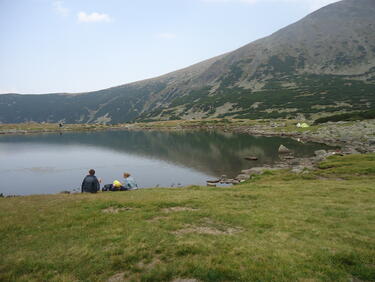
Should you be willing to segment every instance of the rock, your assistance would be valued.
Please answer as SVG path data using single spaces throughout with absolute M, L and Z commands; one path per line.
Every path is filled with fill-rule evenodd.
M 375 145 L 375 139 L 369 139 L 368 142 L 369 145 Z
M 326 150 L 318 150 L 314 152 L 315 156 L 320 157 L 324 156 L 328 153 L 327 152 Z
M 357 150 L 351 147 L 345 147 L 347 148 L 343 149 L 342 153 L 347 155 L 352 154 L 360 154 Z
M 296 166 L 298 167 L 294 167 L 291 171 L 292 172 L 298 174 L 302 173 L 304 171 L 305 167 L 303 166 Z
M 250 175 L 248 174 L 242 174 L 238 175 L 235 179 L 240 181 L 244 180 L 248 180 L 250 177 Z
M 72 192 L 68 191 L 61 191 L 60 194 L 70 194 Z
M 242 170 L 241 173 L 244 174 L 250 175 L 261 174 L 263 172 L 264 168 L 262 167 L 255 167 L 250 169 L 244 170 Z
M 287 146 L 281 145 L 280 146 L 278 150 L 279 153 L 291 153 L 291 150 L 286 147 Z
M 208 180 L 205 182 L 210 183 L 212 184 L 213 183 L 218 183 L 222 180 L 220 179 L 216 179 L 218 180 Z
M 216 187 L 216 184 L 215 183 L 211 183 L 207 182 L 207 186 L 210 187 Z
M 242 170 L 240 175 L 246 175 L 250 176 L 253 175 L 257 175 L 261 174 L 265 171 L 270 170 L 278 170 L 283 169 L 288 166 L 276 167 L 271 167 L 266 166 L 262 167 L 255 167 L 250 169 L 244 170 Z M 235 178 L 238 179 L 238 176 Z
M 258 160 L 258 158 L 254 156 L 249 156 L 251 157 L 246 157 L 243 159 L 249 160 L 253 160 L 254 161 Z
M 296 158 L 292 155 L 287 155 L 283 157 L 283 159 L 290 160 L 294 159 Z
M 237 185 L 238 181 L 239 180 L 231 179 L 227 179 L 223 180 L 219 183 L 222 184 L 234 184 L 236 182 Z

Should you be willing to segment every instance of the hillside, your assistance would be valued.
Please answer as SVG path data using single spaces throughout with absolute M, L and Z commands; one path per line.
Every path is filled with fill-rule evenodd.
M 137 120 L 206 118 L 210 117 L 269 118 L 305 116 L 313 118 L 326 113 L 365 110 L 375 107 L 375 0 L 344 0 L 327 6 L 284 28 L 267 37 L 251 43 L 237 50 L 211 59 L 187 68 L 156 78 L 93 92 L 77 94 L 22 95 L 12 94 L 0 95 L 0 122 L 6 123 L 32 121 L 40 122 L 44 121 L 53 122 L 64 121 L 68 123 L 117 123 Z

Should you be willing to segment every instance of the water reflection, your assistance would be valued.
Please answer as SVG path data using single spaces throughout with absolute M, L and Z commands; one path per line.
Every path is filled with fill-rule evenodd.
M 291 139 L 275 137 L 256 137 L 243 134 L 234 134 L 225 132 L 189 131 L 168 132 L 156 131 L 108 131 L 104 132 L 55 134 L 20 136 L 0 136 L 0 176 L 9 178 L 14 177 L 21 179 L 27 176 L 34 175 L 33 181 L 38 183 L 39 187 L 44 186 L 40 182 L 57 175 L 62 178 L 59 189 L 71 187 L 78 187 L 82 177 L 88 168 L 94 167 L 102 172 L 108 182 L 112 181 L 114 177 L 119 177 L 125 169 L 131 171 L 145 187 L 160 185 L 168 186 L 179 183 L 183 185 L 192 184 L 203 184 L 207 178 L 226 174 L 230 177 L 234 177 L 243 169 L 268 163 L 278 160 L 278 146 L 283 144 L 294 151 L 296 156 L 305 156 L 312 155 L 313 151 L 325 147 L 318 144 L 303 144 Z M 243 158 L 247 156 L 257 156 L 259 161 L 248 161 Z M 43 188 L 43 193 L 47 193 L 50 188 Z M 11 181 L 5 181 L 9 184 L 15 186 Z M 49 186 L 53 185 L 52 178 Z

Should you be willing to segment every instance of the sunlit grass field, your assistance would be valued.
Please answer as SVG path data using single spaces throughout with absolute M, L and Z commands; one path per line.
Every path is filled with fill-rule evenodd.
M 0 198 L 0 281 L 171 281 L 181 279 L 193 279 L 190 281 L 375 281 L 375 154 L 334 157 L 321 164 L 318 170 L 296 176 L 287 171 L 265 173 L 242 185 L 226 188 L 198 187 L 149 189 L 126 192 L 110 192 L 94 194 L 56 195 L 42 195 L 12 198 Z

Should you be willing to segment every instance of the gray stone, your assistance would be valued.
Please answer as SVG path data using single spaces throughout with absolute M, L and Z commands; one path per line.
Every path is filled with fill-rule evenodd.
M 303 166 L 296 166 L 298 167 L 294 167 L 291 171 L 292 172 L 298 174 L 302 173 L 304 171 L 305 167 Z
M 328 153 L 327 152 L 326 150 L 318 150 L 314 152 L 315 156 L 320 157 L 324 156 Z
M 286 147 L 287 146 L 281 145 L 280 146 L 278 150 L 279 153 L 291 153 L 291 150 Z
M 250 176 L 253 175 L 257 175 L 261 174 L 265 171 L 270 170 L 278 170 L 288 168 L 288 165 L 283 164 L 279 164 L 278 167 L 271 167 L 267 166 L 261 167 L 256 167 L 249 169 L 240 171 L 243 173 L 240 175 L 246 175 Z
M 239 174 L 235 179 L 240 181 L 243 180 L 247 180 L 251 177 L 250 176 L 249 174 Z
M 361 154 L 354 148 L 350 147 L 346 147 L 343 151 L 343 154 L 348 154 L 346 155 L 353 154 Z

